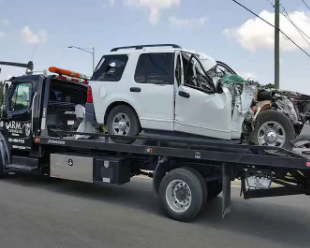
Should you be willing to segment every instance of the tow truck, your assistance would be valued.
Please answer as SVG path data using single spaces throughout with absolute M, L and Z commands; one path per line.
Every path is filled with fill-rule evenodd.
M 222 193 L 222 217 L 231 212 L 231 181 L 241 180 L 241 192 L 245 199 L 291 195 L 310 195 L 310 159 L 308 155 L 275 147 L 233 144 L 222 141 L 214 141 L 185 137 L 152 137 L 140 135 L 135 137 L 123 137 L 136 140 L 133 144 L 115 143 L 111 140 L 117 137 L 102 132 L 88 133 L 76 131 L 81 122 L 74 111 L 79 104 L 83 107 L 93 100 L 88 76 L 73 71 L 55 67 L 48 68 L 53 75 L 33 74 L 33 63 L 23 64 L 6 62 L 6 65 L 18 66 L 28 68 L 25 75 L 11 78 L 4 86 L 4 101 L 0 121 L 0 177 L 10 172 L 21 173 L 31 173 L 43 176 L 88 183 L 122 185 L 129 182 L 133 177 L 141 174 L 152 178 L 154 193 L 158 198 L 164 214 L 177 221 L 188 222 L 196 218 L 207 203 Z M 76 135 L 87 135 L 88 139 L 77 139 Z M 278 187 L 270 187 L 275 183 Z

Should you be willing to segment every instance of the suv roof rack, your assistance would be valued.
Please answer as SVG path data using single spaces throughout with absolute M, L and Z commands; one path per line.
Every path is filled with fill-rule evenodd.
M 111 48 L 111 52 L 117 51 L 121 49 L 128 49 L 135 48 L 136 50 L 145 48 L 146 47 L 162 47 L 169 46 L 173 48 L 177 48 L 181 49 L 181 46 L 180 46 L 176 44 L 151 44 L 147 45 L 138 45 L 130 46 L 116 47 L 112 49 Z

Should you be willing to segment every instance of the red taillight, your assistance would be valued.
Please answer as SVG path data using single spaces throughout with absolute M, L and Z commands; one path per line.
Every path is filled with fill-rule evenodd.
M 93 103 L 93 99 L 91 86 L 88 86 L 87 95 L 87 102 L 89 103 Z

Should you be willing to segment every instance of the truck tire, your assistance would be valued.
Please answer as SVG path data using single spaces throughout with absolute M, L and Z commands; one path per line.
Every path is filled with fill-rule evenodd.
M 267 110 L 261 113 L 260 113 L 256 120 L 255 127 L 252 134 L 252 140 L 255 145 L 263 145 L 274 146 L 288 150 L 292 150 L 293 146 L 290 141 L 294 139 L 296 135 L 295 132 L 294 127 L 292 123 L 287 116 L 280 112 L 275 110 Z M 279 138 L 282 137 L 282 139 Z
M 209 196 L 208 194 L 209 190 L 207 186 L 207 184 L 202 174 L 197 170 L 193 168 L 189 167 L 183 167 L 181 168 L 186 169 L 192 171 L 197 176 L 200 181 L 203 188 L 203 205 L 205 205 Z
M 190 221 L 196 217 L 202 209 L 205 196 L 204 185 L 199 178 L 195 172 L 190 169 L 186 168 L 179 168 L 171 171 L 166 174 L 162 180 L 159 187 L 159 197 L 160 203 L 166 215 L 172 219 L 179 221 L 186 222 Z
M 207 186 L 208 190 L 208 201 L 210 201 L 217 197 L 222 191 L 222 182 L 216 181 L 211 181 L 213 182 L 208 182 Z
M 136 136 L 138 135 L 140 130 L 140 126 L 139 121 L 135 113 L 129 106 L 125 105 L 118 105 L 111 110 L 108 116 L 107 123 L 108 134 L 112 135 L 127 136 Z M 133 139 L 113 137 L 111 140 L 116 143 L 122 143 L 129 144 L 135 141 L 135 139 Z

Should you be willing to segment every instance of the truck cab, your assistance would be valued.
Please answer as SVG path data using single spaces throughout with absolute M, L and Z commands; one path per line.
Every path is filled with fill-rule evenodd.
M 4 101 L 0 121 L 0 129 L 2 138 L 7 141 L 9 151 L 13 154 L 17 154 L 40 156 L 39 147 L 34 144 L 34 137 L 43 136 L 58 137 L 56 130 L 71 131 L 75 131 L 79 125 L 75 112 L 75 108 L 78 104 L 84 106 L 87 100 L 87 81 L 83 79 L 73 78 L 64 76 L 60 68 L 51 67 L 50 71 L 54 72 L 59 74 L 46 76 L 41 74 L 37 75 L 32 74 L 11 78 L 10 82 L 6 83 L 4 89 Z

